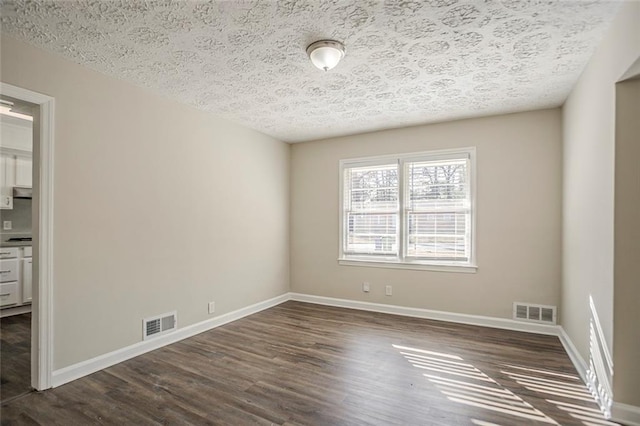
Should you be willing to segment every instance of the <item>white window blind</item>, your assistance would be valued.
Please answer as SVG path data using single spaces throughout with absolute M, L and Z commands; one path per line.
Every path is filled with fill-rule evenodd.
M 468 159 L 457 160 L 405 162 L 406 192 L 405 202 L 406 228 L 406 257 L 436 261 L 457 261 L 468 262 L 470 254 L 470 226 L 471 216 L 468 177 Z
M 460 150 L 451 150 L 383 157 L 341 161 L 343 196 L 341 202 L 341 259 L 372 262 L 419 265 L 454 265 L 466 267 L 474 266 L 473 239 L 474 210 L 473 197 L 473 169 L 475 149 L 469 148 Z
M 344 169 L 345 192 L 344 208 L 345 230 L 344 253 L 355 254 L 397 256 L 398 252 L 398 222 L 399 204 L 398 163 L 380 165 L 348 168 Z

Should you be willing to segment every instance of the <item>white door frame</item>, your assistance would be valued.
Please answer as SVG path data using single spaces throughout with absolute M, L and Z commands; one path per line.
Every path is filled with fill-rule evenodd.
M 37 218 L 34 222 L 34 233 L 38 236 L 34 241 L 34 278 L 32 311 L 31 386 L 37 390 L 49 389 L 52 385 L 53 357 L 53 299 L 52 295 L 53 285 L 53 216 L 54 166 L 54 98 L 49 96 L 4 83 L 0 83 L 0 94 L 39 105 L 39 113 L 34 114 L 34 143 L 34 160 L 38 160 L 34 167 L 34 199 L 37 209 Z

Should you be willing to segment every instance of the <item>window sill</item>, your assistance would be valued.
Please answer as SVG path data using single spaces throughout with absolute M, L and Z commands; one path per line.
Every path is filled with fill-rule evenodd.
M 406 262 L 402 262 L 393 260 L 381 260 L 346 258 L 340 258 L 338 261 L 339 265 L 350 266 L 371 267 L 397 269 L 434 271 L 443 272 L 472 273 L 476 273 L 478 268 L 476 265 L 457 265 L 433 264 Z

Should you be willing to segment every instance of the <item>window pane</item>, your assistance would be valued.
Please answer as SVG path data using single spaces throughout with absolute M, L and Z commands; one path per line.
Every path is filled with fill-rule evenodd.
M 354 254 L 397 255 L 398 251 L 399 196 L 398 179 L 398 167 L 396 163 L 392 164 L 350 168 L 345 170 L 345 243 L 344 252 Z
M 395 211 L 398 209 L 398 172 L 396 164 L 379 166 L 351 168 L 347 170 L 346 195 L 350 198 L 346 201 L 349 203 L 351 211 Z
M 341 258 L 348 260 L 376 261 L 398 263 L 415 265 L 472 266 L 474 256 L 472 252 L 473 220 L 471 179 L 473 175 L 471 168 L 474 163 L 474 148 L 399 155 L 395 158 L 391 157 L 366 158 L 341 161 L 343 189 L 341 204 Z
M 470 253 L 470 213 L 469 189 L 467 179 L 467 159 L 460 160 L 430 161 L 407 163 L 406 171 L 407 175 L 406 218 L 407 256 L 432 260 L 455 261 L 468 261 Z
M 347 225 L 346 252 L 364 254 L 396 254 L 398 250 L 397 239 L 397 214 L 378 214 L 356 213 L 347 213 Z
M 439 210 L 466 207 L 468 203 L 467 166 L 466 159 L 442 162 L 417 162 L 408 164 L 408 170 L 409 208 L 416 210 L 435 209 Z
M 408 213 L 408 227 L 407 256 L 425 258 L 436 260 L 467 261 L 468 257 L 466 240 L 467 230 L 467 213 Z

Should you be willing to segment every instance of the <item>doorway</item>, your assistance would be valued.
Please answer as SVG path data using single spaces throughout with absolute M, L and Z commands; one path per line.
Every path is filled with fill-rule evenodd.
M 0 401 L 5 402 L 29 392 L 31 388 L 31 348 L 32 268 L 32 206 L 33 166 L 33 118 L 36 105 L 0 94 L 0 274 Z
M 28 340 L 30 356 L 30 368 L 29 389 L 43 390 L 51 387 L 53 366 L 52 359 L 52 327 L 53 247 L 52 243 L 53 219 L 53 157 L 54 137 L 53 133 L 54 115 L 54 98 L 6 83 L 0 83 L 0 97 L 14 103 L 15 109 L 5 103 L 5 107 L 20 113 L 18 105 L 29 105 L 32 111 L 33 122 L 32 133 L 33 148 L 32 152 L 31 227 L 32 240 L 31 245 L 31 309 L 30 318 L 21 322 L 21 336 L 25 335 L 24 322 L 29 325 L 30 330 L 25 332 L 31 336 Z M 23 298 L 28 295 L 23 288 L 21 294 Z M 6 400 L 4 393 L 1 400 Z

